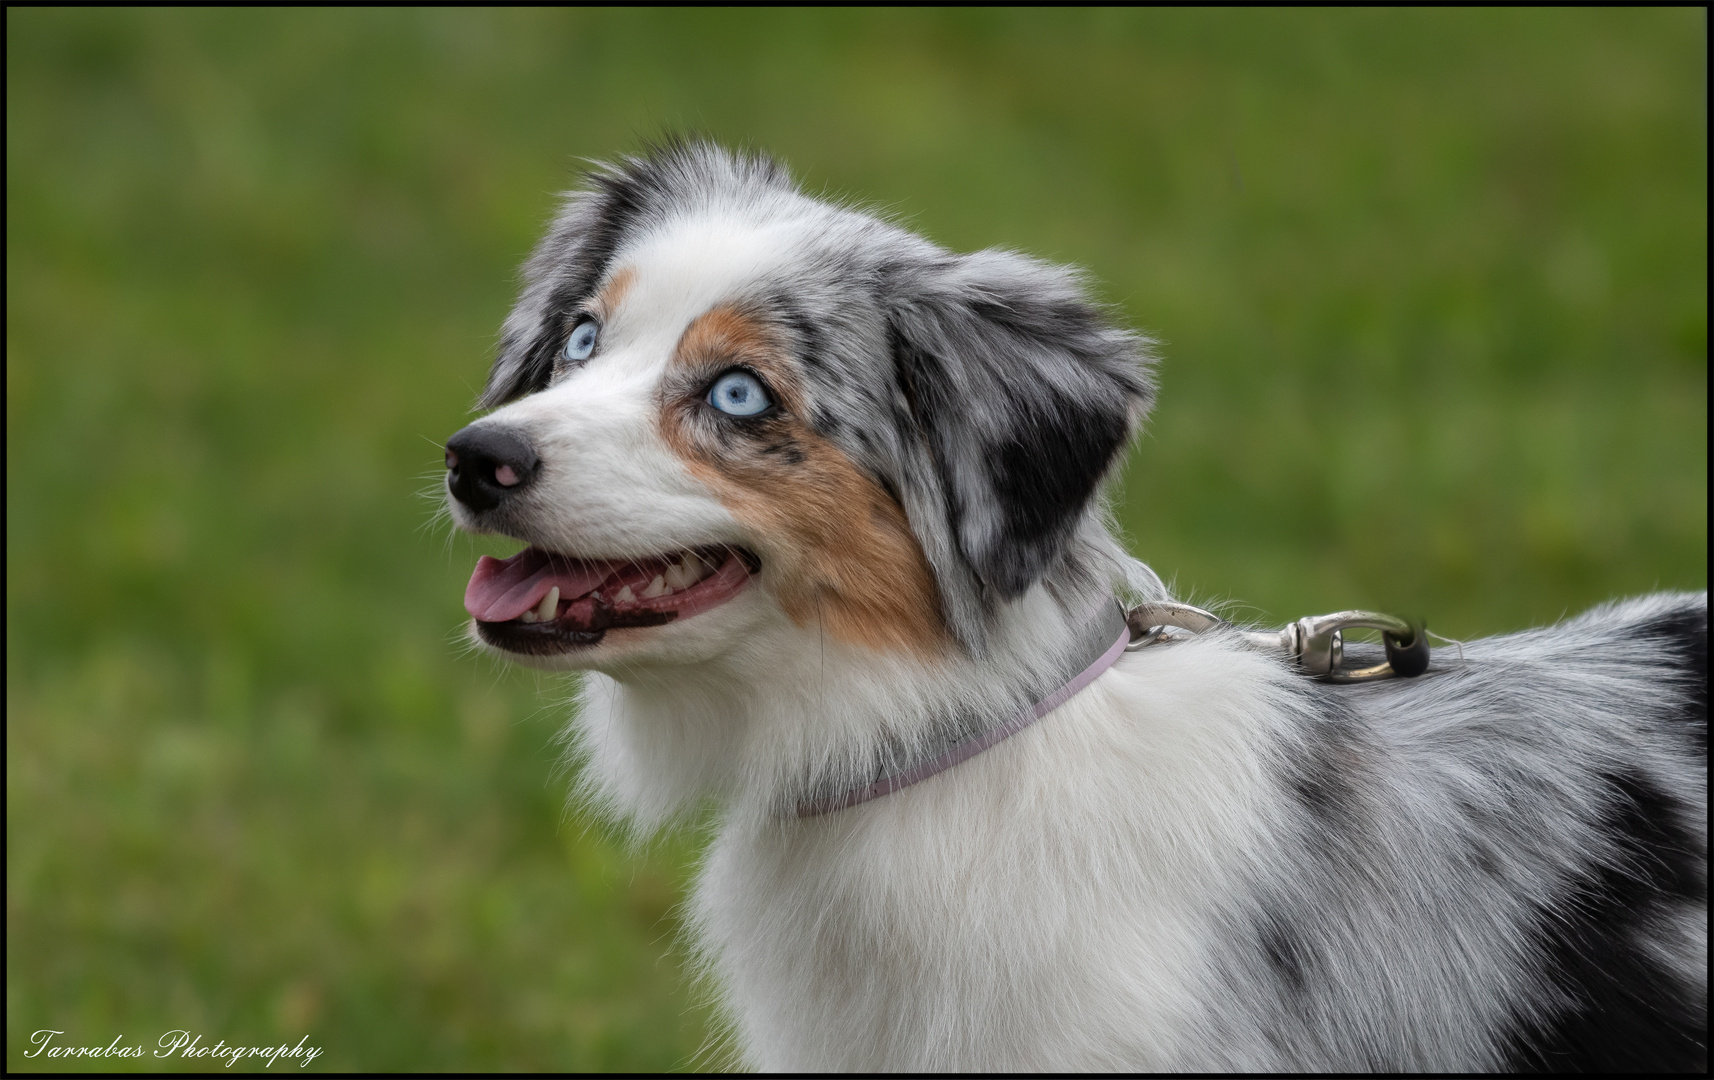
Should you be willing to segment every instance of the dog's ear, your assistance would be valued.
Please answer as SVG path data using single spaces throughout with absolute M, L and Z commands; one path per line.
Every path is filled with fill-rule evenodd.
M 1086 297 L 1075 272 L 1007 252 L 991 250 L 888 269 L 883 290 L 894 369 L 917 438 L 929 453 L 953 546 L 976 581 L 981 607 L 1023 595 L 1060 557 L 1100 484 L 1153 399 L 1146 339 L 1113 326 Z

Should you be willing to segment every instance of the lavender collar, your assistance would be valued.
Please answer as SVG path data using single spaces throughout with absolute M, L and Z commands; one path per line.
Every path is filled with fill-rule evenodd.
M 958 765 L 1041 719 L 1091 683 L 1117 660 L 1131 639 L 1122 608 L 1115 602 L 1104 603 L 1084 630 L 1078 656 L 1090 658 L 1077 674 L 1033 705 L 983 731 L 964 738 L 930 760 L 905 769 L 885 773 L 873 783 L 827 798 L 807 799 L 797 805 L 796 817 L 812 817 L 853 806 L 887 795 Z

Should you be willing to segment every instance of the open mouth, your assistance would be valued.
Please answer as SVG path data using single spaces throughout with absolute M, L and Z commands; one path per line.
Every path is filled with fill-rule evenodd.
M 690 550 L 639 560 L 591 560 L 551 553 L 532 546 L 505 560 L 482 556 L 466 589 L 465 604 L 483 640 L 500 649 L 527 654 L 552 654 L 600 643 L 608 629 L 659 626 L 708 610 L 738 594 L 761 565 L 749 552 L 722 546 Z

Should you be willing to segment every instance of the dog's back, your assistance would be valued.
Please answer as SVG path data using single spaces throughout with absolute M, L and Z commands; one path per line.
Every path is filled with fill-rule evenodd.
M 1698 1070 L 1706 1068 L 1706 596 L 1664 595 L 1598 609 L 1562 626 L 1478 642 L 1430 679 L 1345 688 L 1307 682 L 1279 763 L 1281 857 L 1263 863 L 1251 880 L 1254 950 L 1233 964 L 1232 977 L 1302 1060 L 1351 1066 L 1613 1070 Z
M 1704 1070 L 1706 1063 L 1706 597 L 1680 593 L 1609 606 L 1559 626 L 1438 651 L 1428 676 L 1358 687 L 1315 683 L 1216 635 L 1140 652 L 1056 715 L 942 777 L 831 817 L 808 833 L 764 819 L 732 824 L 713 852 L 696 908 L 713 967 L 728 987 L 748 1052 L 764 1067 Z

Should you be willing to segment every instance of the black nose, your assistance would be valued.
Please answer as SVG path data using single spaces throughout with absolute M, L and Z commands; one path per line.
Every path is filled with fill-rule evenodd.
M 447 441 L 445 459 L 448 470 L 448 486 L 454 497 L 473 511 L 482 512 L 497 506 L 505 497 L 527 485 L 537 471 L 540 461 L 529 441 L 515 430 L 493 425 L 474 424 L 457 432 Z

